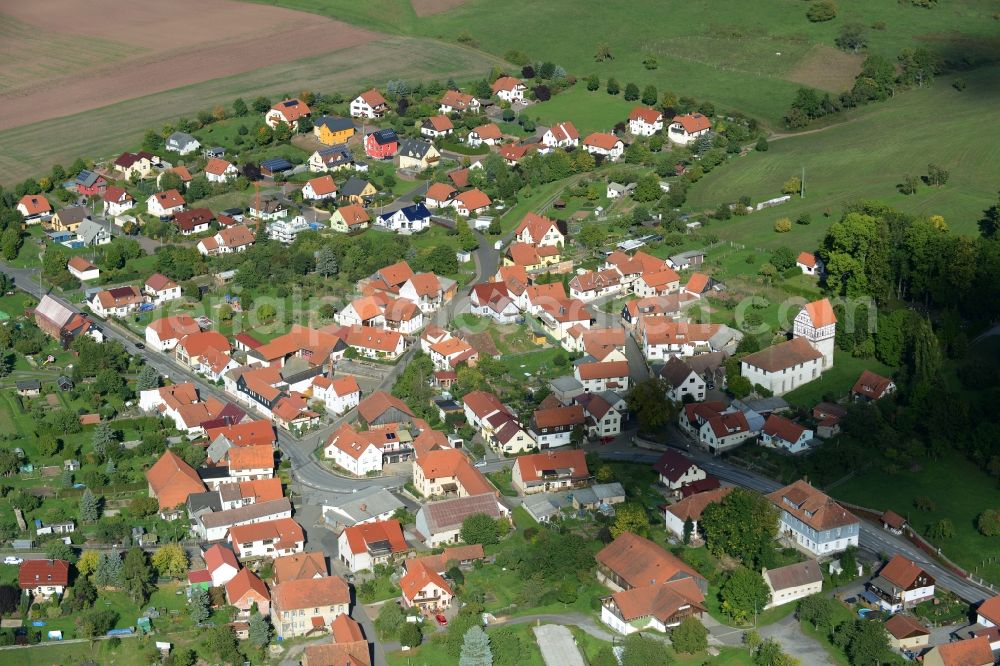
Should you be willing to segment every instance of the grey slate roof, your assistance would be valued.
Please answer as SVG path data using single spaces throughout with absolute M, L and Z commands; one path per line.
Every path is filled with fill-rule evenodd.
M 399 147 L 398 154 L 404 156 L 419 159 L 424 157 L 432 148 L 432 144 L 426 141 L 417 139 L 409 139 L 402 142 Z
M 354 125 L 352 119 L 330 116 L 322 116 L 314 122 L 314 126 L 325 126 L 330 130 L 335 132 L 349 129 L 353 129 Z
M 368 520 L 387 512 L 393 512 L 398 509 L 404 507 L 404 504 L 385 488 L 370 487 L 358 492 L 338 497 L 331 502 L 324 505 L 324 512 L 333 511 L 334 522 L 341 522 L 349 526 Z
M 94 244 L 98 236 L 105 236 L 110 237 L 110 232 L 97 222 L 91 219 L 84 219 L 77 229 L 77 235 L 85 244 L 90 245 Z

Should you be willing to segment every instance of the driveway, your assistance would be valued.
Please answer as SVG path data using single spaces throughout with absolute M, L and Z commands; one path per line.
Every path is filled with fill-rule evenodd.
M 581 655 L 570 630 L 566 626 L 548 624 L 532 628 L 546 666 L 587 666 Z
M 834 663 L 820 643 L 802 632 L 798 621 L 791 615 L 775 623 L 762 627 L 757 631 L 763 639 L 773 638 L 777 640 L 785 652 L 799 659 L 801 663 L 813 665 L 828 665 L 833 666 Z

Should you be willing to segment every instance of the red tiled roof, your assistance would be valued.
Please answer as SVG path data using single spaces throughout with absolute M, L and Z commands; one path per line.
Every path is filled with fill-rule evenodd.
M 274 520 L 234 526 L 229 529 L 229 540 L 237 549 L 242 544 L 271 539 L 277 549 L 282 550 L 295 547 L 296 545 L 304 542 L 304 533 L 300 524 L 292 518 L 281 518 Z
M 232 550 L 219 544 L 215 544 L 205 551 L 203 557 L 206 564 L 206 568 L 209 573 L 213 572 L 224 565 L 228 565 L 239 571 L 240 567 L 238 560 Z
M 606 133 L 591 133 L 584 141 L 584 146 L 592 146 L 604 150 L 609 151 L 615 148 L 618 143 L 622 143 L 621 140 L 612 134 Z
M 350 603 L 350 591 L 346 582 L 338 576 L 328 576 L 323 578 L 313 579 L 301 579 L 278 583 L 272 590 L 272 599 L 274 607 L 282 611 L 300 609 L 307 609 L 329 605 Z
M 610 362 L 603 362 L 585 363 L 579 364 L 576 368 L 581 380 L 604 379 L 611 379 L 625 377 L 629 377 L 629 365 L 627 361 L 614 361 Z
M 585 423 L 585 418 L 582 406 L 578 405 L 567 406 L 536 410 L 533 415 L 533 420 L 536 428 L 551 428 L 571 426 Z
M 920 575 L 926 575 L 924 571 L 917 565 L 907 558 L 897 553 L 886 563 L 879 572 L 880 576 L 901 589 L 905 590 L 910 588 Z
M 208 160 L 204 168 L 204 172 L 210 174 L 220 176 L 224 174 L 232 165 L 231 163 L 223 159 L 213 157 Z
M 488 207 L 492 203 L 490 198 L 485 193 L 478 189 L 472 189 L 458 195 L 455 200 L 460 203 L 468 210 L 473 211 Z
M 231 471 L 240 471 L 260 469 L 274 469 L 274 451 L 271 444 L 236 447 L 230 448 L 227 452 L 229 467 Z
M 629 120 L 641 120 L 647 124 L 654 124 L 658 121 L 662 120 L 663 116 L 661 112 L 655 109 L 644 107 L 636 107 L 629 113 Z
M 799 520 L 820 532 L 830 529 L 858 523 L 857 518 L 825 494 L 803 480 L 799 480 L 766 496 L 780 509 L 787 512 Z
M 777 414 L 770 414 L 764 424 L 763 432 L 769 436 L 776 437 L 780 439 L 793 444 L 798 441 L 806 429 L 799 424 L 787 418 Z
M 693 133 L 705 130 L 711 128 L 711 122 L 707 117 L 699 113 L 689 114 L 675 116 L 672 122 L 681 124 L 687 133 Z
M 871 399 L 877 400 L 885 396 L 887 392 L 894 383 L 891 379 L 879 375 L 868 370 L 864 370 L 852 388 L 852 394 L 857 395 L 861 395 Z
M 273 562 L 274 577 L 276 582 L 282 582 L 301 579 L 312 579 L 318 577 L 324 577 L 328 575 L 328 569 L 326 559 L 322 552 L 304 552 L 275 558 Z
M 439 201 L 447 201 L 452 199 L 456 193 L 455 189 L 446 183 L 433 183 L 429 187 L 425 196 L 425 199 Z
M 481 140 L 497 140 L 502 138 L 502 133 L 499 127 L 493 123 L 486 123 L 475 128 L 471 131 L 478 135 Z
M 791 340 L 768 347 L 758 352 L 747 355 L 740 360 L 745 363 L 768 372 L 777 372 L 791 367 L 822 358 L 822 353 L 812 347 L 806 339 L 800 337 L 796 337 Z
M 310 115 L 311 111 L 306 103 L 296 98 L 288 99 L 278 103 L 271 107 L 272 110 L 278 111 L 289 124 L 298 121 L 301 117 Z
M 691 567 L 675 556 L 653 542 L 626 531 L 596 554 L 597 561 L 610 570 L 630 586 L 637 587 L 659 584 L 681 577 L 687 576 L 703 580 L 702 576 Z
M 371 423 L 391 408 L 395 408 L 413 418 L 414 414 L 410 408 L 398 398 L 384 391 L 375 391 L 359 403 L 357 409 L 358 413 L 366 422 Z
M 359 97 L 368 105 L 373 108 L 386 105 L 386 101 L 380 92 L 375 89 L 371 89 L 360 94 Z
M 693 521 L 698 521 L 706 507 L 712 504 L 721 502 L 734 488 L 727 487 L 696 493 L 688 496 L 672 505 L 667 507 L 666 511 L 674 515 L 683 522 L 690 518 Z
M 831 304 L 827 298 L 808 303 L 804 307 L 814 327 L 819 328 L 834 324 L 837 320 Z
M 50 560 L 40 559 L 24 561 L 20 566 L 18 574 L 19 585 L 21 589 L 28 590 L 39 586 L 50 585 L 67 587 L 69 575 L 69 562 L 62 560 Z
M 310 185 L 315 195 L 322 196 L 332 194 L 337 191 L 337 186 L 331 175 L 325 175 L 308 180 L 306 185 Z
M 584 451 L 576 449 L 566 449 L 526 455 L 517 458 L 515 464 L 519 470 L 522 479 L 526 482 L 543 479 L 543 472 L 560 469 L 572 470 L 572 478 L 578 480 L 586 479 L 590 477 Z
M 237 605 L 240 601 L 249 596 L 252 601 L 259 599 L 266 600 L 270 600 L 270 594 L 266 585 L 261 579 L 248 569 L 242 569 L 225 585 L 227 601 L 232 605 Z
M 52 211 L 51 205 L 45 197 L 40 195 L 29 195 L 25 194 L 19 201 L 19 205 L 23 206 L 27 211 L 27 216 L 33 216 Z
M 420 563 L 410 564 L 407 572 L 400 580 L 400 587 L 403 595 L 412 602 L 422 590 L 430 584 L 435 586 L 451 595 L 452 591 L 448 584 L 437 572 L 429 570 L 427 567 Z
M 937 652 L 942 664 L 946 666 L 990 666 L 994 663 L 993 656 L 989 639 L 985 635 L 977 637 L 939 645 L 934 648 Z
M 494 95 L 495 94 L 502 90 L 505 91 L 511 91 L 518 86 L 523 86 L 523 83 L 518 79 L 508 76 L 504 76 L 499 78 L 493 83 L 491 88 Z
M 151 490 L 158 500 L 160 509 L 165 510 L 186 502 L 188 495 L 205 491 L 205 487 L 195 470 L 172 451 L 167 450 L 160 458 L 145 474 Z
M 802 251 L 798 256 L 797 263 L 802 264 L 811 268 L 816 266 L 816 258 L 814 254 L 806 251 Z
M 383 541 L 388 542 L 392 554 L 408 551 L 408 547 L 404 538 L 399 520 L 394 519 L 370 523 L 365 523 L 345 528 L 344 533 L 350 549 L 353 554 L 359 554 L 367 552 L 369 544 Z

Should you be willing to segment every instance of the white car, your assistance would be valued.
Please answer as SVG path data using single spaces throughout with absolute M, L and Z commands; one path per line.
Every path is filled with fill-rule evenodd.
M 6 565 L 19 565 L 23 563 L 23 558 L 16 556 L 5 556 L 3 563 Z

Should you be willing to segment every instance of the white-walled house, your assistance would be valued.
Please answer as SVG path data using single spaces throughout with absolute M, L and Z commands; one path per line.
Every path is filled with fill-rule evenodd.
M 383 460 L 382 451 L 374 444 L 373 439 L 364 432 L 359 433 L 347 423 L 343 423 L 328 439 L 324 447 L 324 457 L 355 476 L 360 477 L 381 471 Z
M 777 414 L 770 414 L 765 421 L 760 440 L 762 446 L 784 450 L 790 453 L 799 453 L 808 449 L 808 442 L 813 439 L 813 431 L 787 418 Z
M 362 93 L 352 100 L 350 104 L 350 115 L 353 117 L 358 117 L 371 119 L 383 117 L 388 111 L 388 105 L 384 97 L 375 88 Z
M 151 215 L 155 215 L 159 217 L 168 217 L 184 210 L 185 206 L 185 201 L 182 195 L 175 189 L 165 191 L 156 193 L 147 197 L 147 210 Z
M 584 150 L 594 155 L 603 157 L 605 160 L 613 162 L 618 161 L 622 156 L 624 152 L 624 143 L 612 134 L 604 133 L 592 133 L 586 137 L 583 143 Z
M 801 270 L 803 274 L 814 276 L 822 275 L 823 267 L 823 263 L 814 253 L 803 251 L 798 256 L 796 262 L 797 267 Z
M 386 213 L 376 218 L 375 225 L 405 235 L 416 233 L 428 229 L 431 222 L 431 213 L 424 204 L 418 203 L 403 207 L 391 213 Z
M 671 490 L 678 490 L 686 485 L 707 478 L 707 473 L 690 459 L 678 451 L 670 450 L 664 452 L 653 466 L 654 471 L 658 474 L 659 482 Z
M 667 397 L 677 403 L 683 403 L 685 396 L 690 396 L 696 402 L 704 400 L 706 393 L 706 381 L 700 374 L 696 372 L 683 360 L 676 356 L 670 356 L 660 371 L 660 376 L 667 384 Z
M 314 377 L 312 384 L 313 398 L 322 402 L 327 410 L 339 416 L 356 407 L 360 403 L 361 391 L 354 376 L 347 375 L 334 379 L 324 376 Z
M 878 598 L 879 606 L 890 613 L 898 612 L 934 598 L 935 590 L 935 579 L 915 563 L 902 555 L 896 553 L 881 569 L 868 585 L 869 590 Z
M 174 300 L 180 299 L 182 295 L 181 286 L 174 281 L 159 273 L 153 273 L 145 282 L 143 286 L 143 293 L 149 297 L 151 303 L 158 305 Z
M 643 107 L 636 107 L 629 113 L 629 132 L 636 136 L 652 136 L 661 131 L 664 126 L 663 113 L 655 109 Z
M 389 563 L 397 556 L 404 554 L 409 548 L 404 539 L 400 523 L 395 519 L 386 520 L 347 527 L 338 538 L 338 553 L 342 562 L 353 572 L 364 570 L 373 570 L 375 565 Z
M 676 115 L 669 126 L 667 134 L 670 141 L 682 145 L 687 145 L 710 132 L 711 128 L 711 121 L 705 116 L 699 113 Z
M 779 536 L 792 540 L 800 547 L 817 556 L 826 556 L 841 552 L 850 546 L 857 547 L 860 529 L 860 520 L 829 497 L 803 480 L 799 481 L 771 493 L 767 496 L 779 510 Z
M 492 84 L 491 88 L 493 95 L 504 101 L 509 102 L 523 101 L 527 88 L 520 80 L 509 76 L 504 76 L 499 78 Z
M 823 580 L 822 572 L 817 561 L 813 559 L 783 567 L 763 571 L 763 579 L 770 593 L 770 598 L 764 609 L 772 608 L 794 602 L 800 599 L 822 592 Z
M 549 148 L 567 148 L 579 146 L 579 132 L 571 122 L 561 122 L 553 125 L 542 136 L 542 144 Z

